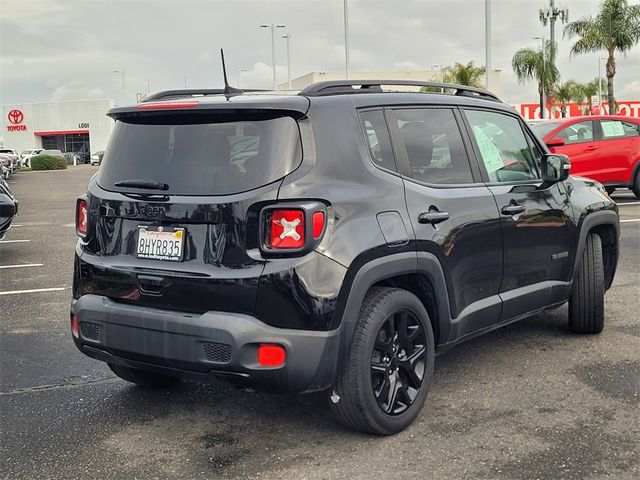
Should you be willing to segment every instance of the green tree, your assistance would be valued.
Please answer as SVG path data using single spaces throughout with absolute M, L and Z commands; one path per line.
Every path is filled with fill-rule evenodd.
M 569 80 L 565 82 L 557 84 L 554 89 L 554 97 L 556 102 L 560 105 L 560 109 L 562 117 L 566 117 L 567 109 L 569 103 L 574 100 L 576 96 L 576 92 L 579 88 L 579 85 L 573 80 Z
M 524 83 L 531 80 L 535 80 L 538 84 L 538 91 L 540 98 L 540 106 L 541 114 L 544 110 L 543 97 L 551 98 L 556 84 L 560 77 L 559 71 L 555 65 L 555 46 L 550 41 L 546 41 L 543 48 L 536 49 L 528 48 L 519 49 L 515 53 L 512 59 L 512 67 L 520 83 Z
M 570 38 L 580 37 L 571 48 L 570 54 L 596 53 L 603 50 L 607 51 L 608 57 L 606 66 L 607 94 L 610 115 L 616 113 L 616 104 L 614 94 L 613 80 L 616 73 L 615 51 L 625 53 L 640 41 L 640 4 L 629 5 L 627 0 L 602 0 L 599 11 L 595 17 L 589 16 L 568 24 L 564 30 L 564 35 Z
M 577 85 L 577 95 L 580 96 L 582 102 L 586 100 L 586 106 L 583 110 L 583 114 L 593 114 L 593 110 L 592 97 L 597 96 L 599 91 L 598 88 L 598 78 L 586 83 Z M 606 87 L 605 82 L 603 79 L 601 85 L 602 98 L 607 100 Z
M 483 83 L 482 78 L 487 70 L 483 67 L 475 66 L 473 61 L 469 61 L 466 65 L 456 62 L 454 66 L 448 67 L 444 70 L 444 82 L 475 87 L 482 87 L 484 83 Z

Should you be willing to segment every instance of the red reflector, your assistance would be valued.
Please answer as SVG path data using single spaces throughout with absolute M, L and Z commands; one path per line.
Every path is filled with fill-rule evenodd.
M 176 109 L 185 108 L 193 108 L 198 106 L 200 104 L 197 102 L 174 102 L 172 103 L 143 103 L 137 106 L 137 109 L 148 110 Z
M 79 338 L 79 326 L 77 317 L 75 314 L 71 313 L 71 323 L 72 333 L 75 338 Z
M 79 236 L 83 237 L 87 234 L 88 228 L 88 206 L 86 200 L 81 199 L 77 201 L 76 222 L 76 231 Z
M 270 237 L 270 247 L 276 249 L 294 249 L 303 247 L 305 243 L 305 224 L 304 213 L 300 210 L 275 210 L 271 212 Z
M 283 365 L 285 362 L 286 354 L 285 350 L 282 346 L 276 345 L 271 345 L 267 344 L 265 345 L 260 345 L 258 348 L 258 363 L 262 366 L 274 367 Z
M 324 212 L 318 211 L 313 213 L 312 219 L 313 229 L 313 238 L 318 239 L 322 234 L 324 228 L 325 218 Z

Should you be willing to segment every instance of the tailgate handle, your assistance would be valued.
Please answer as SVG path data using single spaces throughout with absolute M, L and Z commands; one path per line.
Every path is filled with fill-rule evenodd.
M 152 295 L 161 295 L 163 291 L 164 283 L 164 278 L 155 276 L 145 275 L 138 275 L 138 283 L 140 292 L 145 294 Z

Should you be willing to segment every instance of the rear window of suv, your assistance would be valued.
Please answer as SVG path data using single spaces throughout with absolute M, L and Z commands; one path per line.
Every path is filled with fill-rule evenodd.
M 287 116 L 249 119 L 223 116 L 164 115 L 160 116 L 137 117 L 118 119 L 96 180 L 101 187 L 113 191 L 140 191 L 135 188 L 116 187 L 116 183 L 125 180 L 154 180 L 168 185 L 168 189 L 162 193 L 185 195 L 224 195 L 248 191 L 278 180 L 295 170 L 300 163 L 302 158 L 299 129 L 296 120 Z

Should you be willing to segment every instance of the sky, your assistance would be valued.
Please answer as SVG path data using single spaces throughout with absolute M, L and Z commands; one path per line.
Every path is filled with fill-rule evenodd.
M 240 87 L 270 88 L 272 79 L 270 31 L 258 25 L 275 23 L 287 26 L 277 31 L 276 47 L 278 82 L 286 82 L 286 44 L 280 35 L 291 34 L 291 65 L 293 78 L 314 71 L 344 70 L 343 0 L 155 0 L 145 1 L 103 0 L 0 0 L 0 104 L 103 98 L 110 98 L 120 103 L 122 92 L 122 76 L 113 70 L 124 71 L 126 102 L 134 102 L 137 92 L 146 93 L 148 80 L 151 91 L 188 87 L 216 88 L 223 85 L 218 49 L 224 47 L 230 83 L 238 85 L 238 71 L 242 68 Z M 484 27 L 484 0 L 349 0 L 351 71 L 412 70 L 430 70 L 432 66 L 472 61 L 482 66 L 485 62 Z M 511 68 L 511 59 L 516 49 L 540 45 L 533 37 L 550 34 L 539 21 L 538 12 L 550 0 L 492 0 L 492 36 L 493 67 L 502 70 L 502 99 L 511 103 L 537 102 L 536 83 L 519 84 Z M 573 79 L 584 82 L 596 78 L 598 71 L 598 54 L 569 56 L 570 40 L 562 39 L 562 24 L 558 22 L 556 32 L 559 48 L 557 63 L 563 80 Z M 625 55 L 617 54 L 617 73 L 614 84 L 617 100 L 640 99 L 640 44 Z M 556 0 L 557 5 L 568 7 L 570 20 L 597 13 L 599 0 Z

